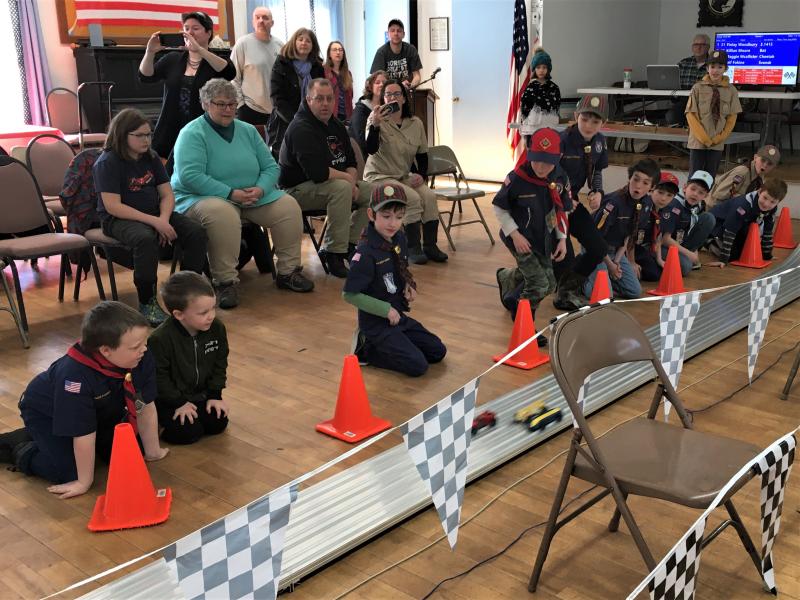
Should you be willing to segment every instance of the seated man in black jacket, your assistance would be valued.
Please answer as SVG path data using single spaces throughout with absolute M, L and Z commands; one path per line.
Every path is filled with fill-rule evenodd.
M 205 277 L 190 271 L 181 271 L 172 275 L 161 287 L 161 297 L 170 317 L 152 332 L 148 340 L 148 347 L 155 358 L 156 368 L 157 397 L 155 401 L 160 425 L 164 428 L 161 434 L 162 439 L 173 444 L 192 444 L 205 435 L 222 433 L 228 423 L 228 406 L 222 398 L 222 391 L 226 384 L 228 345 L 225 326 L 216 316 L 216 299 L 213 287 Z
M 327 209 L 328 224 L 319 255 L 333 276 L 344 278 L 348 275 L 345 263 L 350 249 L 355 247 L 367 222 L 366 210 L 373 186 L 358 179 L 355 155 L 345 126 L 333 115 L 334 93 L 329 80 L 318 78 L 309 83 L 306 97 L 286 131 L 279 155 L 280 176 L 279 185 L 295 198 L 303 210 Z

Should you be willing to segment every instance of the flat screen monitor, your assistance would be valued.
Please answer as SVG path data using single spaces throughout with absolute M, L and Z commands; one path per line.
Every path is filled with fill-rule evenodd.
M 798 61 L 800 57 L 800 32 L 744 33 L 726 33 L 718 32 L 715 38 L 715 49 L 727 51 L 728 57 L 728 69 L 725 73 L 734 84 L 743 85 L 778 85 L 793 86 L 797 84 Z

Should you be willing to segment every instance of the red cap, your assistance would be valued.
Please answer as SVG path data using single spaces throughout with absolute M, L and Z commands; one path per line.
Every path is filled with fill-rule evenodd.
M 531 137 L 528 148 L 527 157 L 528 161 L 544 162 L 556 165 L 560 162 L 561 155 L 560 146 L 560 134 L 551 128 L 542 128 L 535 131 Z
M 669 172 L 665 171 L 661 171 L 660 180 L 656 187 L 667 186 L 674 187 L 674 193 L 678 192 L 680 188 L 680 184 L 678 178 L 673 174 Z

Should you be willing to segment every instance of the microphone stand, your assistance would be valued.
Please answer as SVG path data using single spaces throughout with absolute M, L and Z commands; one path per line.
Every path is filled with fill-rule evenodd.
M 409 90 L 412 91 L 424 84 L 429 82 L 435 79 L 438 72 L 434 72 L 428 79 L 424 80 L 413 86 L 410 86 Z

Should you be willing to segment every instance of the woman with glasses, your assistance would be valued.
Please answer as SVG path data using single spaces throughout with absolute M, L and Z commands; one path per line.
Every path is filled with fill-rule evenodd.
M 164 160 L 169 157 L 179 132 L 183 126 L 203 113 L 198 94 L 200 88 L 212 78 L 224 78 L 231 81 L 237 74 L 231 61 L 211 52 L 208 47 L 213 35 L 213 22 L 206 13 L 197 11 L 182 14 L 184 45 L 176 52 L 170 52 L 155 61 L 156 54 L 166 49 L 160 44 L 160 32 L 153 33 L 148 41 L 145 54 L 139 66 L 139 80 L 145 83 L 165 81 L 161 111 L 155 129 L 152 147 Z
M 295 199 L 277 188 L 279 169 L 254 125 L 235 119 L 240 94 L 232 83 L 223 79 L 211 79 L 200 91 L 201 103 L 206 112 L 183 128 L 177 139 L 174 152 L 175 165 L 172 180 L 176 198 L 176 210 L 202 223 L 208 237 L 208 256 L 212 278 L 220 308 L 229 309 L 238 305 L 238 276 L 237 269 L 241 238 L 241 223 L 245 220 L 270 230 L 277 262 L 277 287 L 296 292 L 310 292 L 314 286 L 301 272 L 301 242 L 302 232 L 301 211 Z
M 99 199 L 97 209 L 103 232 L 131 249 L 133 256 L 134 280 L 139 302 L 139 310 L 154 327 L 168 318 L 157 303 L 156 290 L 159 247 L 179 242 L 181 246 L 182 269 L 202 272 L 205 261 L 207 238 L 200 224 L 181 214 L 174 212 L 175 200 L 166 171 L 160 159 L 151 149 L 152 134 L 150 125 L 144 114 L 135 109 L 127 108 L 119 112 L 110 123 L 104 150 L 93 165 L 94 184 Z
M 366 150 L 369 155 L 366 161 L 364 179 L 370 182 L 388 183 L 402 187 L 408 200 L 403 221 L 408 242 L 408 259 L 412 264 L 425 264 L 429 259 L 437 262 L 445 262 L 449 257 L 437 247 L 439 221 L 437 198 L 426 182 L 428 160 L 427 149 L 427 137 L 421 120 L 410 114 L 408 91 L 398 79 L 388 79 L 384 85 L 367 122 Z
M 320 53 L 320 47 L 314 31 L 300 27 L 290 38 L 282 48 L 276 60 L 271 74 L 270 93 L 273 104 L 273 110 L 268 127 L 268 135 L 273 157 L 277 160 L 284 135 L 289 124 L 292 120 L 306 94 L 306 89 L 311 80 L 325 76 Z
M 325 78 L 330 81 L 334 91 L 334 104 L 333 115 L 347 126 L 353 112 L 353 78 L 348 66 L 345 50 L 341 42 L 333 41 L 328 45 L 324 67 Z

